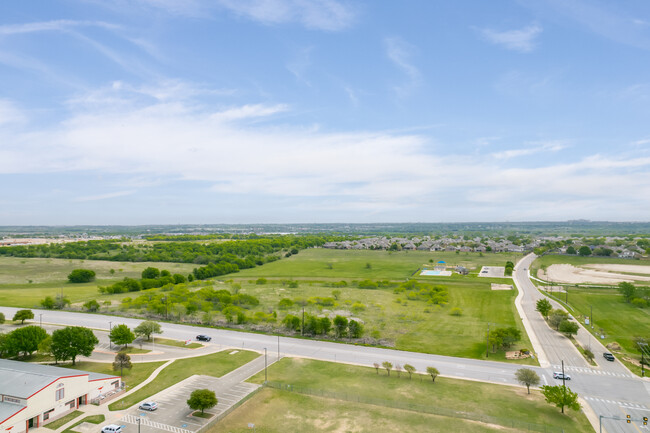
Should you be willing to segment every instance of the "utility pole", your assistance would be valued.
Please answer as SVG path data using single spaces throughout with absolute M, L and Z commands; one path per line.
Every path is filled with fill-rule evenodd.
M 267 348 L 264 348 L 265 354 L 265 384 L 267 381 Z
M 110 338 L 110 336 L 112 329 L 112 323 L 113 322 L 109 321 L 109 349 L 112 350 L 112 342 Z
M 489 323 L 488 321 L 487 330 L 486 347 L 486 358 L 490 357 L 489 356 Z
M 593 308 L 590 304 L 590 324 L 592 329 L 594 328 L 593 321 Z
M 280 357 L 280 336 L 278 333 L 278 356 L 277 358 L 279 361 Z
M 40 326 L 42 329 L 42 315 L 44 314 L 40 313 L 39 314 L 39 318 Z
M 643 378 L 645 373 L 644 362 L 644 356 L 645 352 L 647 349 L 648 344 L 646 343 L 638 342 L 640 343 L 637 343 L 640 349 L 642 357 L 641 360 L 641 364 L 642 376 Z
M 562 377 L 563 382 L 564 392 L 566 393 L 565 381 L 566 379 L 564 368 L 564 362 L 563 360 L 561 361 L 562 365 L 562 371 L 563 379 Z
M 304 334 L 304 306 L 303 304 L 302 313 L 302 321 L 301 332 L 301 336 L 305 335 Z
M 140 417 L 137 418 L 138 428 L 138 433 L 140 433 L 140 429 L 141 419 Z

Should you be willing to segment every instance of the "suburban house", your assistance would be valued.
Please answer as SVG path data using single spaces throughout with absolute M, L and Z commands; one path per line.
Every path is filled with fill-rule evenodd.
M 121 389 L 121 377 L 64 368 L 0 359 L 0 431 L 12 433 L 28 432 L 30 428 L 39 427 L 60 417 L 95 399 L 100 398 L 108 392 Z

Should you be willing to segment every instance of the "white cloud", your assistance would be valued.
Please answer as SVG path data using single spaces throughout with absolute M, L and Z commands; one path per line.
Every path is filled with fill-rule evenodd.
M 25 122 L 26 118 L 22 111 L 17 108 L 13 102 L 5 99 L 0 99 L 0 125 L 4 125 L 17 123 L 21 123 Z
M 74 201 L 80 202 L 104 200 L 114 198 L 130 195 L 134 194 L 137 191 L 131 190 L 129 191 L 120 191 L 109 193 L 97 195 L 80 197 L 76 198 Z
M 402 96 L 410 93 L 413 89 L 421 84 L 422 78 L 420 70 L 412 63 L 411 59 L 413 55 L 414 49 L 412 46 L 399 37 L 390 37 L 385 39 L 386 55 L 397 67 L 405 73 L 408 78 L 408 80 L 406 84 L 396 87 L 396 91 Z
M 0 25 L 0 35 L 11 35 L 50 31 L 67 31 L 76 27 L 100 27 L 113 30 L 121 28 L 120 26 L 102 21 L 86 21 L 64 20 L 55 20 L 51 21 L 16 24 L 12 24 Z
M 536 24 L 533 24 L 521 29 L 505 31 L 498 31 L 491 29 L 480 29 L 481 35 L 488 41 L 494 44 L 499 45 L 511 50 L 523 52 L 531 52 L 535 47 L 535 40 L 542 31 L 542 27 Z
M 524 148 L 507 150 L 493 153 L 492 156 L 497 159 L 508 159 L 521 156 L 525 156 L 542 152 L 556 152 L 567 147 L 564 141 L 551 141 L 549 142 L 537 142 L 527 143 L 530 145 Z

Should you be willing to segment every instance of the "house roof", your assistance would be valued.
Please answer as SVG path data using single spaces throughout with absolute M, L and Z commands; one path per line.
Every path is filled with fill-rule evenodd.
M 116 376 L 78 370 L 45 365 L 0 359 L 0 394 L 26 399 L 44 388 L 59 379 L 67 377 L 80 376 L 87 376 L 89 381 L 101 379 L 108 379 Z

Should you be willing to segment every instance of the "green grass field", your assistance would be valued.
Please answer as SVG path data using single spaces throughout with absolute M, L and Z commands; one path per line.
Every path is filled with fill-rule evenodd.
M 133 363 L 132 369 L 123 369 L 123 379 L 129 389 L 136 386 L 149 377 L 155 369 L 164 364 L 165 363 L 161 361 L 159 362 Z M 103 363 L 97 362 L 84 361 L 80 362 L 77 362 L 75 366 L 68 364 L 62 365 L 62 367 L 94 372 L 110 375 L 119 375 L 121 372 L 112 370 L 112 363 Z
M 442 410 L 463 410 L 477 415 L 495 417 L 501 420 L 501 425 L 508 425 L 507 420 L 547 425 L 554 429 L 575 432 L 593 431 L 584 414 L 570 411 L 566 414 L 561 414 L 559 409 L 546 403 L 541 393 L 534 389 L 529 396 L 524 388 L 520 388 L 438 377 L 433 384 L 429 376 L 414 375 L 411 381 L 404 372 L 399 378 L 394 373 L 388 378 L 384 372 L 376 373 L 376 369 L 301 359 L 284 359 L 268 368 L 269 380 L 300 387 L 346 394 L 348 399 L 373 399 L 382 400 L 391 404 L 397 403 L 429 406 Z M 248 421 L 255 423 L 260 432 L 295 431 L 468 431 L 494 431 L 485 424 L 458 419 L 425 414 L 360 403 L 352 403 L 331 398 L 312 397 L 267 389 L 255 396 L 213 428 L 210 432 L 242 431 Z M 252 377 L 251 382 L 261 383 L 264 379 L 263 373 Z
M 125 277 L 140 278 L 142 270 L 150 266 L 168 270 L 173 273 L 181 273 L 185 275 L 191 272 L 197 266 L 193 264 L 146 262 L 141 263 L 86 260 L 75 260 L 44 258 L 28 258 L 0 257 L 0 274 L 2 278 L 0 282 L 0 305 L 16 307 L 38 307 L 41 300 L 48 296 L 54 297 L 61 292 L 74 303 L 95 299 L 98 295 L 98 286 L 105 286 L 121 280 Z M 73 284 L 68 282 L 67 276 L 72 270 L 81 268 L 94 270 L 97 274 L 95 282 L 84 284 Z M 114 274 L 109 273 L 111 269 L 115 270 Z
M 461 265 L 466 267 L 471 271 L 478 271 L 482 265 L 502 266 L 509 260 L 514 262 L 523 256 L 520 254 L 504 253 L 469 253 L 411 251 L 392 252 L 369 250 L 339 250 L 315 248 L 301 251 L 299 254 L 255 268 L 242 270 L 232 278 L 242 279 L 254 277 L 310 279 L 344 279 L 403 280 L 410 277 L 417 269 L 424 265 L 432 266 L 440 260 L 445 261 L 447 265 Z M 369 263 L 371 268 L 365 267 Z
M 83 411 L 76 410 L 52 422 L 45 425 L 44 427 L 52 430 L 56 430 L 69 422 L 74 419 L 83 414 Z
M 65 430 L 64 431 L 63 433 L 76 433 L 75 427 L 85 422 L 91 423 L 94 424 L 100 424 L 104 422 L 105 421 L 105 417 L 102 413 L 98 415 L 93 415 L 85 417 Z
M 213 354 L 190 358 L 182 359 L 178 359 L 161 371 L 155 379 L 137 391 L 109 405 L 110 411 L 125 409 L 195 374 L 200 374 L 219 377 L 249 362 L 259 356 L 258 353 L 247 351 L 240 351 L 231 355 L 229 350 Z

